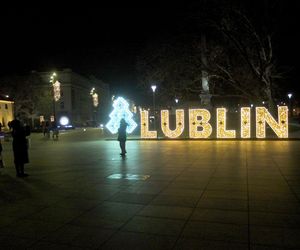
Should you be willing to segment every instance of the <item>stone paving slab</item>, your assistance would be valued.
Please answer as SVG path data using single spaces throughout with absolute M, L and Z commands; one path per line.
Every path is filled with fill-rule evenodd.
M 0 170 L 0 249 L 7 249 L 300 249 L 300 179 L 299 154 L 300 141 L 127 141 L 127 158 L 121 158 L 117 141 L 102 140 L 96 129 L 83 132 L 78 131 L 61 134 L 59 141 L 46 140 L 39 134 L 32 135 L 30 153 L 30 164 L 25 167 L 30 176 L 23 179 L 15 177 L 11 147 L 11 142 L 3 142 L 6 168 Z M 151 176 L 148 178 L 123 178 L 111 179 L 106 177 L 118 174 L 122 176 Z

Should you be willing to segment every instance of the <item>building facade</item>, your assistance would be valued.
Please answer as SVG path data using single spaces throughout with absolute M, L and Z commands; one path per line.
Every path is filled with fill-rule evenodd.
M 110 101 L 110 96 L 109 85 L 94 77 L 86 77 L 74 72 L 70 69 L 65 69 L 61 71 L 56 71 L 54 77 L 52 72 L 39 72 L 33 71 L 32 74 L 41 81 L 40 87 L 45 88 L 51 88 L 51 92 L 52 96 L 51 101 L 52 108 L 49 115 L 49 110 L 39 110 L 40 116 L 44 116 L 44 120 L 49 120 L 53 114 L 59 124 L 61 117 L 68 118 L 70 125 L 77 126 L 97 126 L 106 119 L 109 111 Z M 59 91 L 57 87 L 58 95 L 55 99 L 53 90 L 53 84 L 59 85 Z
M 14 106 L 13 108 L 14 102 L 7 97 L 5 96 L 0 95 L 0 121 L 2 129 L 9 129 L 8 124 L 8 122 L 12 121 L 14 118 Z

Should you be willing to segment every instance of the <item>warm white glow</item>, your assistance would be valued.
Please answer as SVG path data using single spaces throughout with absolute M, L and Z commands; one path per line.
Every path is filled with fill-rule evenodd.
M 288 96 L 290 100 L 292 96 L 292 93 L 289 93 Z
M 236 131 L 234 130 L 226 130 L 226 109 L 224 108 L 217 108 L 217 138 L 235 138 L 236 136 Z
M 241 107 L 241 138 L 250 138 L 251 136 L 251 126 L 250 128 L 251 122 L 250 118 L 251 116 L 251 108 L 247 107 L 243 107 L 242 109 Z
M 57 101 L 60 99 L 61 95 L 60 91 L 61 91 L 60 87 L 61 85 L 59 81 L 57 81 L 53 84 L 54 100 Z
M 97 107 L 99 103 L 98 99 L 98 95 L 99 94 L 95 93 L 92 95 L 93 101 L 94 108 L 95 107 Z
M 211 135 L 212 131 L 212 128 L 209 122 L 211 116 L 209 111 L 206 109 L 189 109 L 189 137 L 192 138 L 207 138 Z M 198 131 L 199 126 L 201 129 L 202 127 L 201 131 Z M 200 121 L 197 117 L 201 117 Z
M 169 111 L 167 110 L 161 110 L 161 128 L 164 135 L 170 138 L 176 138 L 180 136 L 183 133 L 184 129 L 184 110 L 182 109 L 178 110 L 176 110 L 176 127 L 174 130 L 170 130 L 169 117 Z
M 40 118 L 40 123 L 44 122 L 45 120 L 44 121 L 44 116 L 43 116 L 38 117 Z
M 147 139 L 153 138 L 157 138 L 157 131 L 149 131 L 149 112 L 147 110 L 143 110 L 140 112 L 141 126 L 141 138 L 149 138 Z
M 155 91 L 157 87 L 156 85 L 152 85 L 151 87 L 153 92 L 155 92 Z
M 64 116 L 63 115 L 60 119 L 60 123 L 63 127 L 64 126 L 69 124 L 69 120 L 68 117 Z
M 256 107 L 256 137 L 259 138 L 265 138 L 266 136 L 266 131 L 265 124 L 266 122 L 279 138 L 288 138 L 288 107 L 286 106 L 279 106 L 278 109 L 278 122 L 275 121 L 275 120 L 265 107 Z

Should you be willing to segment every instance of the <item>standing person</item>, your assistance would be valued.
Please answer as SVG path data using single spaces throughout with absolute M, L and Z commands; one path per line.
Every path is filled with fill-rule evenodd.
M 49 123 L 50 122 L 46 121 L 45 120 L 43 128 L 44 138 L 46 135 L 49 140 L 50 136 Z
M 10 127 L 12 130 L 13 143 L 12 144 L 13 146 L 14 160 L 16 171 L 17 178 L 18 177 L 25 177 L 29 175 L 25 173 L 24 172 L 24 164 L 29 163 L 28 150 L 28 141 L 26 137 L 26 136 L 30 135 L 30 128 L 27 126 L 24 127 L 19 120 L 15 119 L 9 123 Z
M 118 130 L 118 140 L 120 144 L 121 152 L 120 156 L 126 156 L 124 155 L 128 152 L 126 152 L 126 140 L 127 136 L 126 133 L 126 129 L 128 125 L 124 119 L 121 119 L 120 124 L 120 126 Z
M 53 141 L 54 139 L 58 140 L 59 131 L 58 128 L 56 121 L 55 120 L 52 124 L 52 137 Z

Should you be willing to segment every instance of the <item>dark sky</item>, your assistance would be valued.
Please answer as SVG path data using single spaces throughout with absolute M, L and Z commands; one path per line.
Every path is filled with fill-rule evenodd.
M 48 71 L 56 69 L 70 68 L 79 73 L 86 74 L 93 74 L 111 84 L 113 92 L 129 94 L 134 89 L 137 82 L 135 75 L 135 63 L 136 57 L 147 42 L 157 37 L 177 31 L 179 26 L 184 22 L 186 10 L 192 7 L 183 8 L 178 6 L 168 7 L 147 8 L 64 8 L 56 7 L 51 9 L 47 8 L 11 9 L 2 9 L 0 15 L 0 24 L 1 40 L 0 44 L 1 60 L 0 75 L 25 73 L 32 70 L 43 70 Z M 287 87 L 294 91 L 299 90 L 298 84 L 297 71 L 299 56 L 299 45 L 297 19 L 299 14 L 296 6 L 286 4 L 287 1 L 280 1 L 280 8 L 278 17 L 278 28 L 276 32 L 276 45 L 278 49 L 278 59 L 283 68 L 294 68 L 291 72 L 291 85 Z

